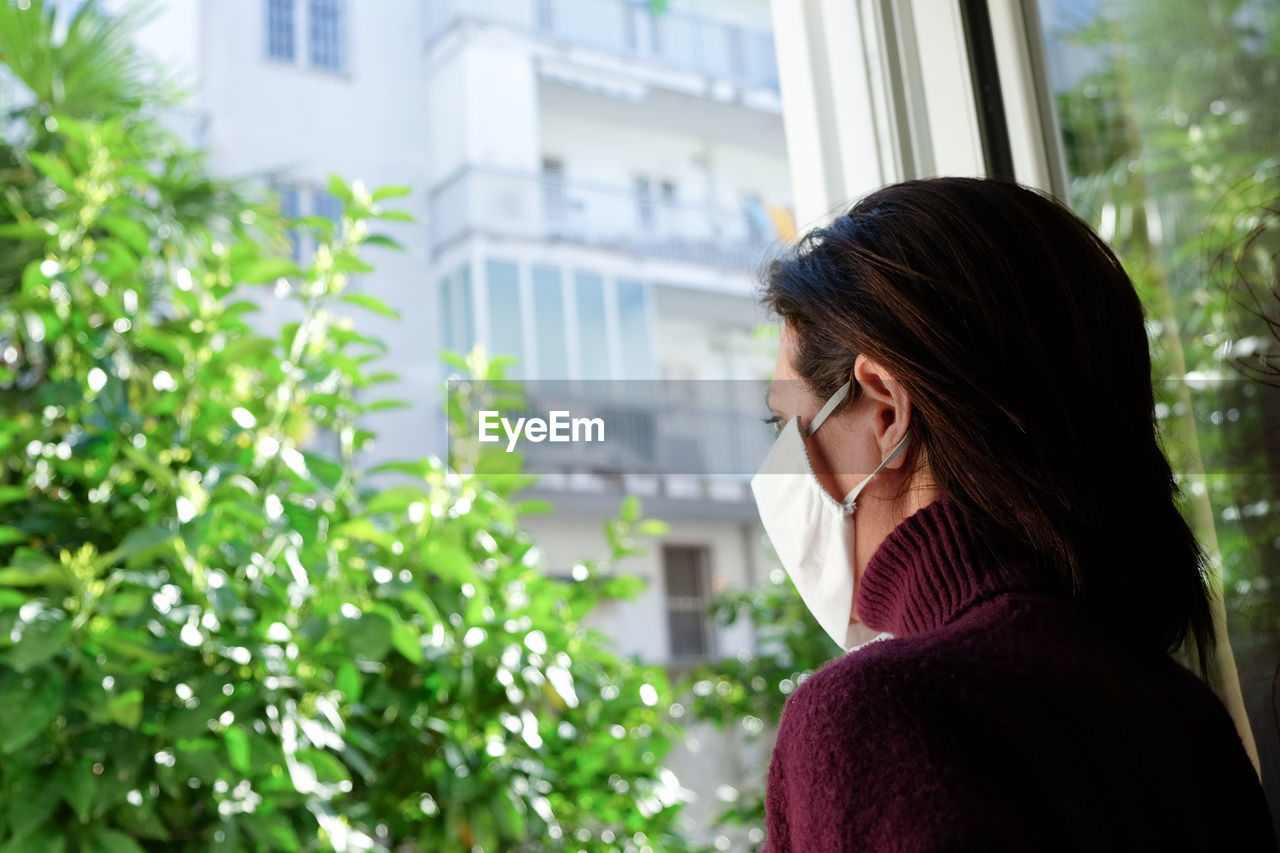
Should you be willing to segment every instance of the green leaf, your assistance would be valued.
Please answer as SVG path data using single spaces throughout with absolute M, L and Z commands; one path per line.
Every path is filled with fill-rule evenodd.
M 5 525 L 0 525 L 0 545 L 7 545 L 19 542 L 25 542 L 29 540 L 30 535 L 20 529 Z
M 434 540 L 427 543 L 424 549 L 424 561 L 427 568 L 444 579 L 459 585 L 465 582 L 475 582 L 475 568 L 472 559 L 460 548 Z
M 74 177 L 68 165 L 60 158 L 37 151 L 32 150 L 26 152 L 26 156 L 34 167 L 43 174 L 51 178 L 60 188 L 69 192 L 74 191 Z
M 181 773 L 196 777 L 202 781 L 211 784 L 222 776 L 226 767 L 220 756 L 222 751 L 218 742 L 206 736 L 176 741 L 174 750 L 177 766 Z
M 392 318 L 400 318 L 400 313 L 376 297 L 363 293 L 350 293 L 341 297 L 343 301 L 360 306 L 377 313 Z
M 382 661 L 390 649 L 392 642 L 392 630 L 390 621 L 381 615 L 366 612 L 359 619 L 344 619 L 343 624 L 349 651 L 372 661 Z
M 408 400 L 387 398 L 371 402 L 364 407 L 364 412 L 375 412 L 400 409 L 408 408 L 412 407 L 412 403 Z
M 359 670 L 351 661 L 343 661 L 339 666 L 336 678 L 336 685 L 346 698 L 348 702 L 353 704 L 359 702 L 362 694 L 363 680 Z
M 640 514 L 640 501 L 638 497 L 634 495 L 629 495 L 624 499 L 619 512 L 619 516 L 621 520 L 627 523 L 632 523 L 636 521 Z
M 49 830 L 45 825 L 58 805 L 58 773 L 37 771 L 36 779 L 10 794 L 9 807 L 9 832 L 16 838 L 23 839 L 22 850 L 43 850 L 48 849 L 41 843 L 40 834 L 31 836 L 43 826 Z
M 327 191 L 332 195 L 346 203 L 350 203 L 353 197 L 350 189 L 346 183 L 336 174 L 330 174 L 327 185 Z
M 345 537 L 374 543 L 389 550 L 394 549 L 396 538 L 384 530 L 378 528 L 369 518 L 359 517 L 344 522 L 333 529 L 331 534 L 334 539 Z
M 540 499 L 528 499 L 513 504 L 513 509 L 516 514 L 521 515 L 544 514 L 555 512 L 555 507 L 553 503 Z
M 379 234 L 371 234 L 363 239 L 362 244 L 365 245 L 377 246 L 397 250 L 403 250 L 402 244 L 387 235 Z
M 28 498 L 28 489 L 24 486 L 18 485 L 0 487 L 0 504 L 5 504 Z
M 365 511 L 370 514 L 391 513 L 398 513 L 406 511 L 414 502 L 427 502 L 430 498 L 426 491 L 416 486 L 404 485 L 397 485 L 386 488 L 370 498 L 365 507 Z
M 92 853 L 145 853 L 144 849 L 128 836 L 116 830 L 100 827 L 93 831 L 86 849 Z
M 322 784 L 331 785 L 350 780 L 350 775 L 345 765 L 335 756 L 331 753 L 320 749 L 307 748 L 298 750 L 294 755 L 297 760 L 309 766 L 315 771 L 318 781 Z
M 0 586 L 11 586 L 16 587 L 48 585 L 75 588 L 74 580 L 68 576 L 67 572 L 61 564 L 52 562 L 38 567 L 11 567 L 0 569 Z
M 128 728 L 137 728 L 141 720 L 144 695 L 141 689 L 135 688 L 116 695 L 112 695 L 105 708 L 105 714 L 107 718 Z
M 392 623 L 391 639 L 394 646 L 409 662 L 416 664 L 422 663 L 423 653 L 420 640 L 421 636 L 417 628 L 410 624 L 398 620 Z
M 335 269 L 345 272 L 366 273 L 375 271 L 375 267 L 362 260 L 352 253 L 348 251 L 344 251 L 337 254 L 334 259 Z
M 389 185 L 378 188 L 371 193 L 371 200 L 376 202 L 384 199 L 408 196 L 412 191 L 412 187 L 407 185 Z
M 307 468 L 315 481 L 329 489 L 335 488 L 346 472 L 343 464 L 321 454 L 310 451 L 303 451 L 303 455 Z
M 43 220 L 14 222 L 0 225 L 0 238 L 16 240 L 32 240 L 41 242 L 49 235 L 49 228 L 55 227 Z
M 415 221 L 414 217 L 408 212 L 397 210 L 389 210 L 376 212 L 371 214 L 376 218 L 392 221 L 411 223 Z
M 5 657 L 11 665 L 20 669 L 28 668 L 49 660 L 64 650 L 71 635 L 72 627 L 65 612 L 55 607 L 46 607 L 41 609 L 29 620 L 19 623 L 20 638 L 8 652 Z
M 110 233 L 125 243 L 140 256 L 146 256 L 149 252 L 149 236 L 146 229 L 134 219 L 120 216 L 103 216 L 98 222 Z
M 409 588 L 400 593 L 400 600 L 423 616 L 428 625 L 433 625 L 442 621 L 441 615 L 429 597 L 421 590 L 414 588 Z
M 81 760 L 74 763 L 64 765 L 60 775 L 60 787 L 63 797 L 82 823 L 88 820 L 95 790 L 96 778 L 92 769 L 92 762 L 88 760 Z
M 229 760 L 233 768 L 247 775 L 252 772 L 250 743 L 248 737 L 242 729 L 232 726 L 224 734 Z
M 303 272 L 299 266 L 290 260 L 282 258 L 261 258 L 252 263 L 239 274 L 239 280 L 251 284 L 259 284 L 273 282 L 281 278 L 285 278 L 302 276 Z
M 0 853 L 30 853 L 35 850 L 41 853 L 63 853 L 66 849 L 66 837 L 61 827 L 49 826 L 44 826 L 33 834 L 29 835 L 13 837 L 0 848 Z
M 158 555 L 170 549 L 178 535 L 163 524 L 158 523 L 148 527 L 135 529 L 126 536 L 115 555 L 116 559 L 124 559 L 129 569 L 135 569 L 150 562 Z
M 0 719 L 5 723 L 0 728 L 0 750 L 7 754 L 13 752 L 44 732 L 61 710 L 64 699 L 64 685 L 62 676 L 58 671 L 38 670 L 25 673 L 11 673 L 0 680 Z
M 263 850 L 282 851 L 289 853 L 300 850 L 300 842 L 288 819 L 280 813 L 265 814 L 260 812 L 251 812 L 240 817 L 240 823 L 257 844 L 257 849 Z

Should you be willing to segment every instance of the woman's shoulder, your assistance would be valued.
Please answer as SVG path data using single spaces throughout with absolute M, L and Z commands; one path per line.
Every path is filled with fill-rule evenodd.
M 914 744 L 947 742 L 959 720 L 999 721 L 990 736 L 1026 727 L 1029 737 L 1039 732 L 1035 720 L 1058 719 L 1065 725 L 1106 727 L 1141 721 L 1149 725 L 1183 726 L 1188 720 L 1234 735 L 1234 728 L 1220 700 L 1204 682 L 1167 655 L 1126 643 L 1121 635 L 1104 630 L 1071 603 L 1039 594 L 1011 594 L 989 601 L 954 622 L 935 631 L 872 643 L 822 665 L 801 683 L 787 701 L 778 730 L 783 749 L 821 741 L 857 743 L 873 732 L 878 743 L 891 743 L 895 737 Z M 863 748 L 858 752 L 869 761 L 876 753 Z M 980 734 L 970 728 L 963 736 L 971 741 Z
M 868 731 L 878 731 L 877 740 L 883 744 L 888 733 L 921 723 L 910 710 L 921 703 L 927 704 L 941 686 L 928 673 L 932 668 L 929 644 L 912 637 L 875 642 L 826 663 L 802 680 L 785 704 L 779 731 L 779 741 L 802 743 L 820 741 L 829 745 L 840 741 L 859 742 Z
M 963 686 L 960 674 L 979 666 L 990 669 L 1010 660 L 1007 653 L 1025 644 L 996 626 L 1010 624 L 1016 611 L 1033 611 L 1039 606 L 1038 597 L 1002 596 L 1000 600 L 988 602 L 957 622 L 931 632 L 872 642 L 822 665 L 801 682 L 786 703 L 783 723 L 789 713 L 793 727 L 820 713 L 838 715 L 840 724 L 856 724 L 857 717 L 888 707 L 907 705 L 918 699 L 930 700 Z

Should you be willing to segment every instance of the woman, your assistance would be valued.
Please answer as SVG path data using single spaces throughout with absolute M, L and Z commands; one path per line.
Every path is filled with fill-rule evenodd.
M 807 235 L 792 257 L 771 266 L 764 301 L 785 322 L 769 404 L 781 434 L 752 485 L 767 533 L 810 610 L 848 654 L 820 668 L 788 698 L 769 768 L 766 851 L 1236 851 L 1277 849 L 1259 780 L 1227 711 L 1202 680 L 1168 655 L 1181 647 L 1202 671 L 1214 648 L 1203 552 L 1177 510 L 1175 481 L 1157 442 L 1150 360 L 1140 299 L 1113 253 L 1082 221 L 1056 202 L 1015 184 L 969 179 L 936 179 L 895 184 L 870 195 L 829 226 Z

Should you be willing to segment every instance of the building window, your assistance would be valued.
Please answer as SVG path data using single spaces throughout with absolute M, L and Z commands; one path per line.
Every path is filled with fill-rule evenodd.
M 267 53 L 270 58 L 292 62 L 295 57 L 295 0 L 267 0 L 266 6 L 267 14 Z
M 586 379 L 608 379 L 611 375 L 608 335 L 606 329 L 606 298 L 603 278 L 597 274 L 576 272 L 574 276 L 575 302 L 577 315 L 580 350 L 581 378 Z
M 649 379 L 653 377 L 648 318 L 648 292 L 642 281 L 620 279 L 616 282 L 618 323 L 622 358 L 622 376 L 631 379 Z
M 677 192 L 675 183 L 670 180 L 663 180 L 660 185 L 660 193 L 662 203 L 667 206 L 675 206 L 677 199 Z
M 535 342 L 538 355 L 538 376 L 542 379 L 569 379 L 569 365 L 561 272 L 558 268 L 535 266 L 532 272 L 533 300 L 537 333 Z
M 713 654 L 712 633 L 709 617 L 709 610 L 712 603 L 709 548 L 701 546 L 665 545 L 662 552 L 670 655 L 672 659 L 705 658 Z
M 555 14 L 554 16 L 553 0 L 537 0 L 536 7 L 536 21 L 538 29 L 543 32 L 551 32 L 554 28 Z
M 465 355 L 470 352 L 474 344 L 474 314 L 471 287 L 470 267 L 464 264 L 458 271 L 442 280 L 440 286 L 442 329 L 442 336 L 446 350 Z
M 341 43 L 341 22 L 339 0 L 310 0 L 309 12 L 310 60 L 312 66 L 329 70 L 340 70 L 342 66 Z
M 301 216 L 300 203 L 300 191 L 296 184 L 280 184 L 275 187 L 280 203 L 280 211 L 283 216 L 291 220 Z M 294 263 L 300 263 L 302 255 L 300 232 L 295 228 L 290 228 L 288 234 L 291 246 L 290 256 Z
M 488 260 L 485 267 L 487 283 L 489 332 L 489 351 L 494 354 L 512 356 L 517 362 L 506 369 L 506 375 L 511 378 L 521 378 L 524 374 L 523 330 L 518 269 L 517 264 L 506 261 Z
M 545 216 L 549 225 L 559 225 L 566 219 L 567 213 L 563 162 L 555 158 L 543 158 L 541 166 L 541 174 Z
M 647 230 L 653 226 L 653 203 L 651 183 L 648 177 L 638 176 L 634 179 L 633 188 L 636 207 L 636 217 L 638 226 L 642 229 Z
M 335 226 L 335 234 L 340 234 L 340 231 L 344 209 L 343 202 L 337 197 L 325 190 L 315 190 L 313 197 L 313 214 L 333 222 Z

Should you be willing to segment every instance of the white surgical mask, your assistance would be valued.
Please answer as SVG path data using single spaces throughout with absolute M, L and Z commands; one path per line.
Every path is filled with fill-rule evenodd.
M 807 449 L 799 417 L 793 417 L 783 428 L 751 484 L 764 528 L 779 558 L 805 604 L 821 626 L 846 653 L 877 639 L 890 638 L 886 632 L 873 637 L 851 618 L 854 599 L 854 527 L 851 520 L 858 494 L 884 466 L 901 454 L 909 440 L 906 435 L 875 470 L 849 492 L 841 503 L 831 496 L 816 477 Z M 807 435 L 813 435 L 835 408 L 847 397 L 851 386 L 847 381 L 822 407 L 809 425 Z

